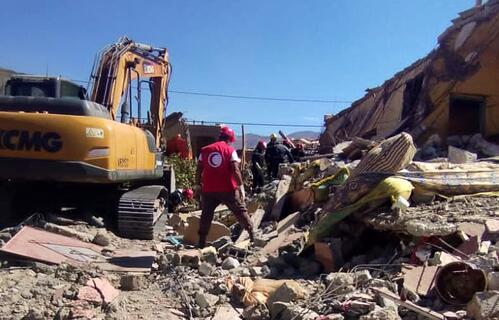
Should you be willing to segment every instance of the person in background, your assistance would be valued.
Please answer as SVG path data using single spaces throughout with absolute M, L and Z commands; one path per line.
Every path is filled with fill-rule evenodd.
M 297 143 L 295 148 L 291 149 L 291 153 L 295 161 L 299 161 L 299 159 L 305 156 L 304 148 L 302 143 Z
M 177 134 L 175 137 L 167 141 L 167 147 L 166 152 L 167 156 L 171 155 L 172 154 L 178 154 L 181 158 L 188 159 L 192 159 L 192 156 L 189 151 L 188 145 L 186 140 L 182 138 L 181 134 Z
M 202 148 L 198 163 L 198 169 L 196 178 L 201 190 L 201 206 L 202 210 L 199 229 L 199 248 L 203 248 L 206 244 L 206 238 L 210 229 L 214 214 L 215 208 L 220 204 L 226 205 L 236 217 L 240 224 L 248 233 L 251 241 L 253 241 L 253 226 L 249 216 L 244 202 L 245 198 L 242 176 L 239 167 L 240 161 L 234 148 L 229 145 L 235 141 L 235 133 L 230 127 L 221 127 L 218 141 Z
M 276 179 L 277 177 L 279 166 L 280 163 L 284 163 L 287 157 L 288 162 L 293 164 L 294 160 L 293 157 L 289 149 L 285 146 L 277 141 L 277 135 L 273 132 L 270 137 L 270 141 L 267 146 L 265 154 L 265 159 L 267 164 L 268 172 L 270 179 Z
M 252 165 L 251 169 L 253 176 L 253 184 L 252 189 L 253 193 L 259 193 L 264 184 L 264 169 L 266 144 L 264 140 L 259 140 L 254 150 L 252 156 Z

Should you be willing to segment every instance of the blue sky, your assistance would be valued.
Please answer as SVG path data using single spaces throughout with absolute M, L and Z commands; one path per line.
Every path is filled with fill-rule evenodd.
M 475 0 L 315 0 L 303 1 L 259 0 L 247 1 L 235 0 L 120 1 L 116 0 L 60 1 L 19 0 L 3 2 L 0 14 L 0 36 L 2 43 L 0 66 L 28 73 L 59 75 L 71 79 L 88 79 L 95 54 L 104 46 L 115 41 L 122 35 L 127 35 L 137 41 L 169 49 L 173 71 L 170 88 L 174 90 L 216 93 L 234 95 L 353 101 L 363 96 L 365 88 L 376 86 L 436 47 L 438 35 L 444 31 L 459 12 L 473 6 Z M 349 105 L 344 103 L 329 104 L 242 100 L 172 94 L 168 111 L 182 111 L 188 119 L 211 121 L 280 123 L 311 125 L 322 125 L 323 114 L 336 113 Z M 246 132 L 267 134 L 278 129 L 266 127 L 247 127 Z M 288 132 L 303 130 L 299 128 L 282 128 Z

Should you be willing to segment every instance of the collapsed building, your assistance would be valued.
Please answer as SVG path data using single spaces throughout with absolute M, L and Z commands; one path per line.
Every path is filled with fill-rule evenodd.
M 438 39 L 438 47 L 426 56 L 392 77 L 379 87 L 368 89 L 366 95 L 335 116 L 325 116 L 325 130 L 320 138 L 322 153 L 331 152 L 331 147 L 342 141 L 349 140 L 354 137 L 379 140 L 404 131 L 410 133 L 416 143 L 422 144 L 432 135 L 437 134 L 443 141 L 452 136 L 480 134 L 489 141 L 498 143 L 499 139 L 499 64 L 497 52 L 499 52 L 499 1 L 492 0 L 460 13 L 453 23 Z

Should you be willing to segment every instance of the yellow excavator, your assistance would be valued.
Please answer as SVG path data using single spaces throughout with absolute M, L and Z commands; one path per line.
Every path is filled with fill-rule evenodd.
M 106 208 L 112 207 L 117 214 L 117 228 L 122 236 L 141 239 L 152 239 L 154 232 L 154 225 L 167 207 L 169 189 L 173 184 L 172 172 L 164 161 L 165 144 L 162 135 L 162 127 L 168 98 L 167 93 L 171 72 L 167 49 L 137 43 L 123 36 L 118 42 L 104 48 L 96 57 L 90 79 L 91 90 L 88 98 L 86 88 L 61 78 L 17 75 L 7 81 L 4 96 L 0 96 L 0 179 L 15 211 L 51 210 L 79 207 Z M 149 86 L 150 104 L 146 117 L 142 115 L 141 94 L 143 85 Z

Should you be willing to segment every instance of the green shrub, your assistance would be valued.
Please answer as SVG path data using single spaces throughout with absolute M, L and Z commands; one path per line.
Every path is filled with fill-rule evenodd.
M 165 158 L 168 164 L 172 165 L 175 173 L 176 187 L 182 189 L 189 188 L 193 188 L 195 185 L 195 183 L 197 164 L 195 160 L 183 159 L 177 154 L 173 154 Z

